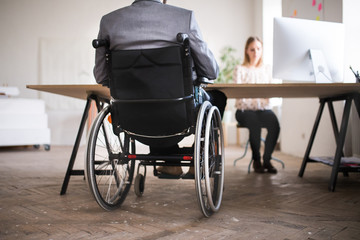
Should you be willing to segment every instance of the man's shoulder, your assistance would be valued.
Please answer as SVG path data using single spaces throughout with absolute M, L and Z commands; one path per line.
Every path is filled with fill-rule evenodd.
M 166 12 L 170 12 L 172 14 L 177 14 L 181 16 L 186 16 L 190 17 L 193 13 L 193 12 L 194 11 L 183 8 L 171 5 L 165 4 L 160 4 L 156 3 L 152 4 L 150 3 L 151 8 L 161 9 Z M 126 14 L 128 14 L 134 11 L 138 11 L 140 7 L 141 8 L 144 8 L 149 7 L 149 1 L 146 5 L 142 5 L 138 4 L 134 5 L 133 4 L 122 8 L 120 8 L 104 15 L 103 18 L 110 18 L 121 15 Z M 148 2 L 147 1 L 143 1 L 146 2 Z

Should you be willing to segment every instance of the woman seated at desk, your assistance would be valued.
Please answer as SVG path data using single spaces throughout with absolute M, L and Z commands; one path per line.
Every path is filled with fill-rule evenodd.
M 280 128 L 278 120 L 275 114 L 270 108 L 270 103 L 269 99 L 259 98 L 236 99 L 236 107 L 237 109 L 235 117 L 241 127 L 245 127 L 249 129 L 250 145 L 252 150 L 253 166 L 255 173 L 262 173 L 266 172 L 276 174 L 277 171 L 270 162 L 272 154 L 276 145 L 279 134 Z M 258 83 L 273 83 L 270 65 L 263 64 L 262 57 L 262 41 L 257 37 L 249 37 L 245 45 L 244 58 L 242 65 L 235 66 L 234 75 L 234 82 L 239 84 Z M 261 162 L 260 148 L 261 138 L 261 128 L 266 128 L 268 133 L 265 142 L 265 148 L 263 158 L 263 165 Z

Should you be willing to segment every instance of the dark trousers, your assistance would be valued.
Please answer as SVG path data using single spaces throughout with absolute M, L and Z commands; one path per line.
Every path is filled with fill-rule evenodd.
M 237 110 L 236 115 L 236 119 L 242 127 L 245 127 L 249 129 L 250 144 L 254 161 L 260 161 L 261 157 L 260 153 L 261 135 L 261 128 L 266 128 L 268 133 L 267 134 L 265 142 L 265 148 L 263 158 L 264 163 L 269 163 L 273 152 L 276 145 L 280 130 L 279 122 L 276 116 L 273 111 L 269 110 L 257 110 L 259 111 L 245 110 L 246 111 Z
M 207 91 L 207 93 L 210 98 L 209 100 L 213 106 L 216 106 L 219 110 L 222 119 L 224 113 L 227 101 L 227 99 L 226 95 L 222 92 L 218 90 L 209 90 L 211 91 Z

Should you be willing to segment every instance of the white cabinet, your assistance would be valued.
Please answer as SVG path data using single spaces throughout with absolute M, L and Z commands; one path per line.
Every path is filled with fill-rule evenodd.
M 50 130 L 48 127 L 48 118 L 45 112 L 45 104 L 43 100 L 35 99 L 9 98 L 0 98 L 0 146 L 9 146 L 32 145 L 38 146 L 41 145 L 45 145 L 45 149 L 48 150 L 50 146 Z

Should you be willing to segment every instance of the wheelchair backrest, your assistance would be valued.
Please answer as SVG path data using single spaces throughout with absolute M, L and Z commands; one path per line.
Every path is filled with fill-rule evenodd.
M 183 46 L 168 47 L 155 49 L 127 50 L 122 50 L 112 51 L 110 55 L 110 92 L 113 99 L 111 109 L 114 132 L 124 130 L 136 136 L 157 137 L 175 135 L 187 131 L 193 124 L 194 105 L 193 96 L 193 89 L 191 67 L 189 69 L 189 60 Z

